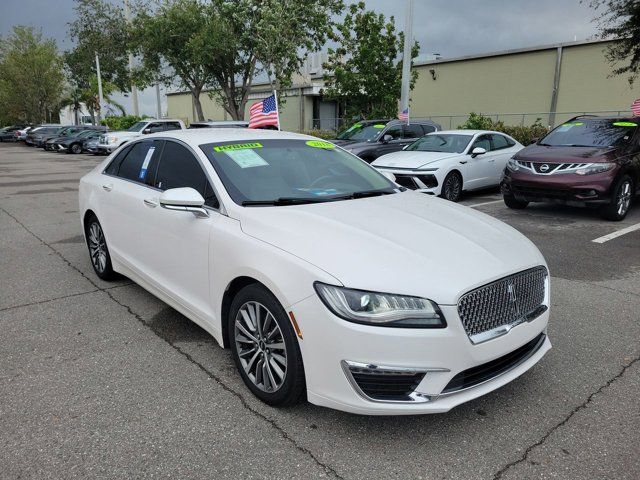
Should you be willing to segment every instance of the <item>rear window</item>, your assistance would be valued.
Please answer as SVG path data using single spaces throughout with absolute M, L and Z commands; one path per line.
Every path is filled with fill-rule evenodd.
M 539 143 L 540 145 L 553 146 L 598 147 L 616 146 L 626 143 L 631 140 L 637 129 L 638 125 L 635 121 L 627 120 L 580 119 L 568 122 L 561 125 L 545 136 Z

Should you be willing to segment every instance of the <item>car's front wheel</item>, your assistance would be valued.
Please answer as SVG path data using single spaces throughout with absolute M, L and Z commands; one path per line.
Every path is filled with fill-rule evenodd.
M 509 194 L 504 194 L 503 197 L 504 202 L 507 207 L 511 209 L 523 209 L 527 207 L 529 202 L 525 201 L 517 200 L 513 195 Z
M 633 201 L 634 189 L 633 181 L 629 175 L 623 175 L 616 181 L 612 190 L 613 193 L 610 204 L 603 207 L 602 214 L 604 218 L 613 221 L 620 221 L 625 218 Z
M 234 361 L 244 382 L 253 394 L 269 405 L 278 406 L 290 406 L 301 400 L 305 391 L 305 379 L 302 358 L 294 331 L 286 313 L 276 298 L 261 284 L 252 284 L 242 289 L 232 301 L 228 322 L 229 341 Z
M 453 171 L 448 174 L 445 178 L 442 186 L 441 197 L 453 202 L 458 202 L 462 196 L 463 184 L 461 175 L 457 172 Z
M 90 255 L 91 262 L 95 272 L 100 279 L 108 281 L 117 278 L 117 274 L 113 270 L 109 252 L 105 237 L 100 223 L 95 215 L 91 215 L 86 222 L 85 231 L 86 240 Z
M 82 146 L 79 144 L 72 144 L 70 149 L 71 153 L 75 154 L 79 154 L 82 153 Z

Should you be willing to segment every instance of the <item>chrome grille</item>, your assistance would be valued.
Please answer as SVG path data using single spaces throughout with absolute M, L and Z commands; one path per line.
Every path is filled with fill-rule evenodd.
M 548 274 L 546 267 L 540 266 L 508 276 L 476 289 L 463 295 L 458 302 L 458 312 L 467 334 L 473 343 L 478 343 L 508 332 L 510 328 L 546 310 L 544 306 L 546 278 Z
M 98 138 L 98 143 L 101 144 L 106 144 L 107 142 L 107 136 L 105 135 L 100 135 Z

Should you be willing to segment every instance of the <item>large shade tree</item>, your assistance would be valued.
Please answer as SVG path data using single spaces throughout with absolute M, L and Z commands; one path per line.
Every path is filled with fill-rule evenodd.
M 401 53 L 403 49 L 404 35 L 396 32 L 394 17 L 386 19 L 384 15 L 366 10 L 364 2 L 351 4 L 342 24 L 338 25 L 336 33 L 331 37 L 339 46 L 328 49 L 329 57 L 325 65 L 328 73 L 324 76 L 326 87 L 324 91 L 325 98 L 338 101 L 344 104 L 346 116 L 351 119 L 388 118 L 396 116 L 401 91 L 402 65 Z M 411 62 L 418 54 L 419 46 L 416 41 L 412 47 Z M 411 88 L 413 88 L 418 73 L 414 70 L 411 75 Z

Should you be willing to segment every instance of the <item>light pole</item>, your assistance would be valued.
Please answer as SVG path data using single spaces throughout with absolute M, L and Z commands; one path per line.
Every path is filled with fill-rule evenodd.
M 400 105 L 401 111 L 409 113 L 409 97 L 410 87 L 411 65 L 411 53 L 413 41 L 412 28 L 413 6 L 413 0 L 406 0 L 406 14 L 404 34 L 404 46 L 402 72 L 401 98 Z M 407 123 L 409 123 L 409 114 L 407 114 Z
M 131 95 L 133 110 L 133 115 L 139 116 L 138 99 L 138 95 L 137 88 L 133 83 L 131 86 Z M 130 9 L 129 0 L 124 0 L 125 18 L 128 24 L 130 22 Z M 130 52 L 128 57 L 129 69 L 130 75 L 133 71 L 134 65 L 134 55 Z
M 103 94 L 101 76 L 100 68 L 99 59 L 97 52 L 96 52 L 95 56 L 98 87 L 99 106 L 97 112 L 97 124 L 100 125 L 101 117 L 101 110 L 103 103 Z

